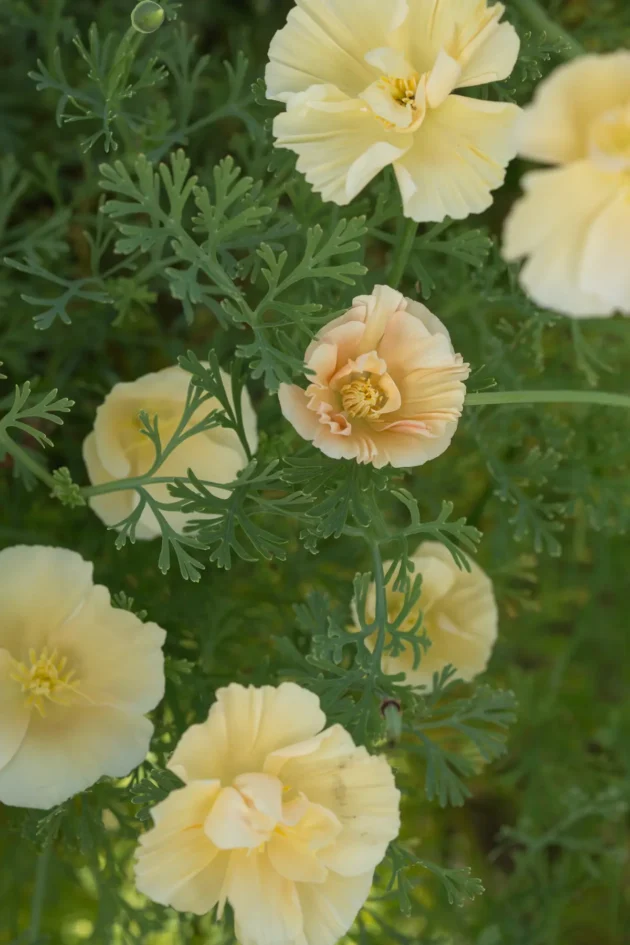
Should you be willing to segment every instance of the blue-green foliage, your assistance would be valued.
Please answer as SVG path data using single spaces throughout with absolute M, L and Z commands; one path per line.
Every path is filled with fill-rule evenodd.
M 180 783 L 164 766 L 182 730 L 206 715 L 216 689 L 233 679 L 258 685 L 292 678 L 318 694 L 330 721 L 348 726 L 357 742 L 389 755 L 403 794 L 403 831 L 378 871 L 378 885 L 354 932 L 358 945 L 623 945 L 629 924 L 625 822 L 630 794 L 630 714 L 627 692 L 626 530 L 630 522 L 628 413 L 585 405 L 469 407 L 447 454 L 416 471 L 376 469 L 329 459 L 302 441 L 281 417 L 275 393 L 281 383 L 303 379 L 303 351 L 319 328 L 387 276 L 405 232 L 394 178 L 386 173 L 347 208 L 322 203 L 296 171 L 293 155 L 272 149 L 271 122 L 277 107 L 265 100 L 262 76 L 267 46 L 291 4 L 258 0 L 164 3 L 165 22 L 155 34 L 130 33 L 128 2 L 5 0 L 0 11 L 0 353 L 0 546 L 38 542 L 72 547 L 94 562 L 98 579 L 116 593 L 115 602 L 166 627 L 166 697 L 153 714 L 156 728 L 150 760 L 120 784 L 106 780 L 50 812 L 0 808 L 0 945 L 233 943 L 232 922 L 180 916 L 136 896 L 128 868 L 151 807 Z M 616 319 L 577 323 L 540 309 L 524 296 L 498 251 L 502 221 L 518 190 L 518 161 L 484 217 L 420 227 L 400 287 L 439 314 L 473 371 L 468 389 L 628 388 L 630 324 Z M 190 375 L 189 396 L 178 428 L 165 438 L 155 417 L 141 413 L 142 430 L 154 448 L 153 476 L 182 439 L 198 406 L 213 397 L 220 405 L 201 423 L 235 430 L 250 461 L 236 480 L 221 487 L 190 474 L 169 480 L 170 500 L 158 501 L 139 476 L 135 510 L 110 533 L 92 513 L 80 447 L 111 385 L 178 362 Z M 371 619 L 366 603 L 369 581 L 397 572 L 407 614 L 418 600 L 422 578 L 410 568 L 410 556 L 423 539 L 443 542 L 463 569 L 475 554 L 494 581 L 502 616 L 499 642 L 484 682 L 465 686 L 447 669 L 426 697 L 382 672 L 379 655 L 411 644 L 419 663 L 429 643 L 420 626 L 402 631 L 400 618 Z M 630 44 L 630 9 L 624 0 L 548 0 L 544 8 L 587 48 L 602 50 Z M 529 23 L 522 2 L 507 5 L 524 41 L 519 63 L 511 78 L 488 89 L 490 97 L 526 103 L 536 82 L 566 54 L 566 44 Z M 262 442 L 253 457 L 237 407 L 245 384 L 256 406 Z M 135 542 L 135 528 L 146 505 L 161 524 L 162 542 Z M 43 916 L 33 932 L 32 907 L 37 860 L 48 870 Z M 200 517 L 181 535 L 168 524 L 165 509 Z M 351 597 L 355 597 L 360 628 L 349 631 Z M 400 719 L 380 712 L 386 700 L 400 707 Z

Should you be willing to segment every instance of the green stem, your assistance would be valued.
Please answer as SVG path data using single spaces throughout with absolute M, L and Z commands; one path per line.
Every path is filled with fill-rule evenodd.
M 47 63 L 49 70 L 54 68 L 54 57 L 55 49 L 58 44 L 58 39 L 65 0 L 55 0 L 49 5 L 53 8 L 47 11 L 46 17 L 41 19 L 47 20 L 46 29 L 46 37 Z
M 566 60 L 585 54 L 585 49 L 573 36 L 558 24 L 542 9 L 536 0 L 511 0 L 511 6 L 517 9 L 521 14 L 532 26 L 545 34 L 546 38 L 552 42 L 559 41 L 563 47 L 559 52 Z
M 373 653 L 373 666 L 380 668 L 382 655 L 385 644 L 387 629 L 387 601 L 382 561 L 379 544 L 377 539 L 367 538 L 371 549 L 373 562 L 373 573 L 375 584 L 375 619 L 377 638 Z
M 28 945 L 35 945 L 40 939 L 40 930 L 47 884 L 48 872 L 52 851 L 52 842 L 49 842 L 39 855 L 36 866 L 35 881 L 34 889 L 31 904 L 31 916 L 29 930 Z
M 41 481 L 52 489 L 54 489 L 56 484 L 52 475 L 33 458 L 29 452 L 16 444 L 12 440 L 5 438 L 0 434 L 0 442 L 11 456 L 29 470 Z
M 552 403 L 598 405 L 630 408 L 630 396 L 626 395 L 597 391 L 563 390 L 525 390 L 519 391 L 481 392 L 468 394 L 465 401 L 465 406 L 502 405 L 506 404 L 519 405 L 526 405 L 538 403 Z
M 119 491 L 144 488 L 149 485 L 174 483 L 189 483 L 188 476 L 152 476 L 150 472 L 142 476 L 132 477 L 115 480 L 81 488 L 81 494 L 87 498 Z M 225 489 L 227 484 L 206 480 L 198 480 L 201 484 L 210 488 Z
M 411 253 L 418 229 L 418 223 L 410 219 L 407 219 L 403 230 L 402 237 L 395 250 L 390 270 L 387 279 L 387 284 L 396 290 L 403 276 Z

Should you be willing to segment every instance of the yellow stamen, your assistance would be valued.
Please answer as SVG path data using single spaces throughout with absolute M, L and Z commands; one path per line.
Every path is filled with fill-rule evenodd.
M 364 376 L 355 379 L 343 387 L 340 390 L 344 412 L 351 418 L 373 418 L 377 416 L 380 408 L 384 405 L 386 398 L 383 392 L 375 386 L 369 377 Z
M 397 102 L 405 106 L 410 105 L 415 109 L 415 100 L 418 87 L 419 77 L 418 73 L 414 73 L 406 78 L 399 78 L 388 76 L 382 76 L 380 82 L 383 88 L 388 91 Z
M 26 706 L 36 708 L 40 715 L 45 716 L 45 701 L 48 700 L 59 705 L 69 705 L 73 700 L 72 695 L 76 695 L 78 682 L 74 669 L 66 672 L 67 656 L 60 657 L 55 648 L 51 653 L 45 645 L 38 656 L 34 648 L 29 649 L 30 667 L 24 662 L 14 661 L 10 678 L 20 684 L 25 697 Z
M 626 179 L 630 173 L 630 103 L 607 112 L 596 120 L 590 131 L 590 155 L 595 164 L 605 170 L 621 172 Z

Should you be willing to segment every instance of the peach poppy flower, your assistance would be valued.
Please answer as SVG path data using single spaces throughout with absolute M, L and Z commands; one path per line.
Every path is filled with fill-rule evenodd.
M 513 130 L 520 110 L 514 105 L 455 94 L 458 90 L 507 78 L 518 57 L 519 39 L 511 24 L 500 22 L 505 8 L 500 2 L 489 7 L 484 0 L 297 0 L 284 28 L 277 32 L 270 46 L 266 78 L 268 97 L 286 104 L 286 111 L 273 121 L 277 147 L 290 149 L 298 155 L 297 167 L 322 198 L 345 206 L 385 167 L 392 164 L 402 196 L 404 215 L 418 221 L 441 221 L 447 216 L 460 219 L 482 211 L 492 204 L 491 192 L 503 183 L 506 166 L 516 153 Z
M 421 595 L 413 610 L 406 619 L 401 629 L 412 630 L 422 613 L 422 629 L 430 639 L 431 645 L 423 654 L 420 663 L 414 669 L 414 649 L 409 645 L 397 656 L 385 652 L 382 659 L 382 670 L 389 675 L 405 674 L 407 684 L 432 690 L 434 673 L 439 673 L 449 664 L 454 666 L 460 679 L 468 682 L 485 670 L 498 634 L 498 611 L 491 580 L 475 562 L 469 559 L 470 571 L 460 570 L 448 549 L 442 543 L 426 541 L 420 545 L 412 557 L 416 573 L 422 576 Z M 388 615 L 392 621 L 400 614 L 404 599 L 403 593 L 393 590 L 394 575 L 387 589 Z M 373 583 L 369 591 L 366 608 L 368 620 L 374 620 L 376 591 Z M 352 604 L 355 626 L 360 627 L 356 604 Z M 368 647 L 373 647 L 373 637 L 366 640 Z M 387 571 L 392 562 L 387 562 L 384 566 Z
M 522 180 L 525 196 L 517 201 L 505 225 L 503 254 L 507 260 L 525 259 L 520 275 L 522 287 L 536 303 L 574 317 L 609 316 L 618 311 L 630 315 L 630 270 L 628 250 L 630 243 L 630 51 L 622 50 L 613 53 L 585 55 L 559 67 L 537 87 L 533 103 L 525 110 L 520 136 L 520 151 L 524 157 L 555 166 L 526 174 Z
M 453 349 L 447 329 L 424 305 L 405 298 L 398 292 L 386 286 L 376 286 L 373 295 L 356 297 L 350 310 L 324 327 L 306 350 L 305 359 L 309 383 L 307 389 L 285 383 L 278 389 L 282 412 L 303 438 L 310 441 L 329 457 L 351 459 L 380 468 L 387 464 L 399 467 L 420 465 L 442 454 L 448 447 L 457 427 L 466 392 L 464 382 L 469 375 L 469 367 Z
M 0 551 L 0 761 L 0 803 L 31 808 L 50 808 L 88 787 L 104 775 L 123 777 L 145 759 L 154 726 L 144 715 L 156 706 L 164 692 L 163 645 L 166 633 L 154 623 L 143 623 L 129 611 L 112 607 L 106 587 L 93 584 L 92 565 L 75 552 L 56 547 L 16 546 Z
M 169 765 L 186 783 L 153 809 L 154 827 L 140 839 L 136 868 L 137 887 L 153 900 L 181 910 L 203 915 L 218 905 L 219 917 L 227 901 L 234 911 L 236 936 L 241 945 L 332 945 L 348 931 L 369 893 L 374 870 L 399 830 L 399 796 L 388 761 L 355 746 L 351 737 L 339 724 L 323 730 L 326 721 L 317 697 L 294 683 L 285 683 L 277 687 L 247 688 L 235 683 L 219 691 L 206 723 L 192 726 L 181 738 Z

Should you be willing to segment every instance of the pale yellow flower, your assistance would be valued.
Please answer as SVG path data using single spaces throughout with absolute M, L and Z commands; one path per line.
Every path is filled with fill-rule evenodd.
M 520 42 L 512 26 L 500 21 L 505 8 L 501 3 L 489 6 L 482 0 L 300 0 L 271 44 L 266 74 L 267 96 L 286 104 L 286 112 L 274 119 L 276 145 L 298 153 L 298 168 L 322 198 L 345 206 L 386 166 L 393 165 L 401 193 L 405 215 L 417 221 L 441 221 L 447 216 L 460 219 L 485 210 L 492 202 L 491 192 L 503 183 L 506 165 L 516 153 L 513 131 L 519 109 L 513 105 L 454 94 L 455 90 L 505 79 L 514 68 Z
M 386 286 L 376 286 L 373 295 L 355 297 L 352 309 L 323 328 L 304 354 L 310 383 L 306 389 L 293 385 L 281 384 L 279 395 L 282 412 L 301 436 L 310 441 L 329 457 L 353 459 L 360 463 L 371 463 L 378 468 L 388 464 L 398 467 L 419 465 L 442 454 L 448 447 L 455 432 L 465 398 L 465 382 L 470 369 L 453 349 L 447 329 L 424 305 L 405 298 L 398 292 Z
M 432 644 L 422 655 L 420 663 L 414 668 L 414 649 L 409 645 L 397 656 L 385 652 L 382 658 L 382 669 L 389 676 L 404 672 L 407 684 L 432 690 L 434 673 L 440 673 L 449 663 L 457 669 L 457 678 L 468 682 L 486 669 L 498 632 L 498 612 L 491 581 L 479 566 L 469 558 L 470 571 L 460 570 L 448 549 L 439 542 L 423 542 L 412 557 L 416 574 L 422 575 L 421 594 L 419 600 L 401 626 L 401 630 L 412 630 L 422 613 L 422 623 L 418 632 L 424 632 Z M 393 588 L 396 579 L 393 575 L 387 588 L 387 605 L 391 622 L 400 614 L 405 594 Z M 375 584 L 371 584 L 367 600 L 366 613 L 367 621 L 374 621 L 376 598 Z M 353 608 L 355 626 L 361 628 L 355 602 Z M 375 638 L 368 636 L 367 644 L 372 650 Z M 388 561 L 384 566 L 386 573 L 392 562 Z
M 161 439 L 164 447 L 177 427 L 184 409 L 191 375 L 176 365 L 141 377 L 132 382 L 116 384 L 97 410 L 94 429 L 84 441 L 83 454 L 90 481 L 95 485 L 145 475 L 152 466 L 155 454 L 151 441 L 142 431 L 138 413 L 145 410 L 151 419 L 158 415 Z M 247 463 L 246 454 L 235 431 L 221 427 L 190 436 L 171 453 L 155 474 L 156 478 L 169 477 L 186 477 L 189 468 L 201 479 L 220 483 L 233 481 Z M 115 526 L 128 517 L 138 503 L 138 494 L 132 490 L 122 490 L 92 497 L 89 504 L 107 526 Z M 248 442 L 253 452 L 257 443 L 256 417 L 248 394 L 244 389 L 242 400 L 243 419 Z M 149 539 L 159 535 L 161 530 L 153 512 L 147 505 L 142 512 L 137 529 L 137 537 Z M 176 511 L 167 511 L 163 514 L 173 528 L 181 532 L 188 521 L 204 517 L 198 514 L 189 515 Z M 191 418 L 188 429 L 221 405 L 213 398 L 204 402 Z M 159 502 L 173 502 L 166 483 L 157 482 L 146 489 Z M 226 390 L 230 390 L 229 379 L 225 374 Z
M 92 565 L 75 552 L 56 547 L 16 546 L 0 551 L 0 802 L 21 807 L 50 808 L 91 785 L 104 775 L 124 777 L 145 758 L 154 726 L 143 716 L 158 704 L 164 692 L 163 645 L 166 633 L 154 623 L 142 623 L 133 613 L 112 607 L 107 589 L 92 582 Z
M 399 830 L 399 796 L 388 761 L 356 746 L 348 733 L 339 724 L 322 731 L 326 721 L 316 696 L 290 682 L 276 687 L 248 688 L 235 684 L 220 690 L 206 722 L 192 727 L 182 736 L 169 765 L 186 783 L 153 809 L 154 828 L 141 838 L 136 869 L 137 887 L 155 901 L 198 914 L 208 913 L 218 903 L 220 916 L 227 900 L 233 909 L 239 945 L 332 945 L 349 929 L 369 893 L 374 870 Z
M 507 260 L 526 259 L 520 277 L 524 290 L 539 304 L 575 317 L 608 316 L 615 312 L 630 313 L 630 50 L 606 54 L 583 56 L 560 67 L 538 86 L 532 105 L 525 112 L 520 135 L 522 156 L 556 166 L 528 173 L 523 178 L 524 197 L 516 203 L 506 223 L 503 252 Z

